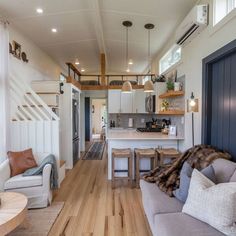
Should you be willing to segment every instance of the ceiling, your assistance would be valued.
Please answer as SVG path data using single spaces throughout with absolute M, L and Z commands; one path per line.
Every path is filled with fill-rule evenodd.
M 171 35 L 176 27 L 187 14 L 196 2 L 196 0 L 150 0 L 146 1 L 142 0 L 29 0 L 0 0 L 0 13 L 6 17 L 17 28 L 23 33 L 34 41 L 39 47 L 45 51 L 58 63 L 65 68 L 65 62 L 74 62 L 77 57 L 80 62 L 79 69 L 83 68 L 87 71 L 84 73 L 100 73 L 100 53 L 105 53 L 107 65 L 107 73 L 124 73 L 126 69 L 125 62 L 125 29 L 122 23 L 125 20 L 131 20 L 133 24 L 129 31 L 129 58 L 132 58 L 134 63 L 130 68 L 132 73 L 143 73 L 147 67 L 147 30 L 143 29 L 146 23 L 153 23 L 156 27 L 151 32 L 151 56 L 156 55 Z M 40 16 L 36 11 L 37 6 L 43 8 L 44 12 Z M 52 27 L 57 28 L 58 32 L 53 34 L 51 30 Z

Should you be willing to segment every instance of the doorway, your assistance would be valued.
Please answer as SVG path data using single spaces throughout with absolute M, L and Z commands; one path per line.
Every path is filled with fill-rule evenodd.
M 91 112 L 91 116 L 92 134 L 92 139 L 93 141 L 98 140 L 103 140 L 105 139 L 107 120 L 107 112 L 106 99 L 92 99 L 91 105 L 92 104 Z
M 203 143 L 214 146 L 222 150 L 230 153 L 235 161 L 236 161 L 236 107 L 235 103 L 236 95 L 236 40 L 235 40 L 203 60 L 203 114 L 202 139 Z

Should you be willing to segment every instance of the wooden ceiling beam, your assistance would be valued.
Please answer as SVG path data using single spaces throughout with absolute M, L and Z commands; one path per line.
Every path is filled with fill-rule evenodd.
M 101 85 L 106 85 L 106 58 L 104 53 L 103 52 L 100 56 L 101 71 Z

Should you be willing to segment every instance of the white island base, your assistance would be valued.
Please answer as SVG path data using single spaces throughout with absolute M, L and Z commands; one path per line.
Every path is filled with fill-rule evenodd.
M 160 133 L 142 133 L 132 130 L 131 131 L 127 130 L 109 130 L 107 135 L 108 151 L 108 179 L 111 180 L 112 174 L 112 170 L 111 166 L 112 160 L 112 148 L 131 148 L 133 154 L 135 148 L 174 148 L 179 149 L 179 141 L 184 139 L 183 137 L 173 136 L 164 135 Z M 119 171 L 115 174 L 118 176 L 127 176 L 127 173 L 123 171 L 128 169 L 128 164 L 126 159 L 115 159 L 115 169 Z M 141 160 L 140 167 L 141 170 L 150 170 L 150 160 Z M 133 159 L 133 179 L 134 177 L 134 157 Z

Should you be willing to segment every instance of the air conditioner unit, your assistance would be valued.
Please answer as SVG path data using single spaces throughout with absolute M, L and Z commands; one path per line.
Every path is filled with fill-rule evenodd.
M 196 5 L 190 12 L 184 20 L 177 29 L 176 32 L 176 43 L 179 45 L 185 45 L 188 43 L 198 34 L 205 28 L 207 27 L 208 23 L 208 5 Z

